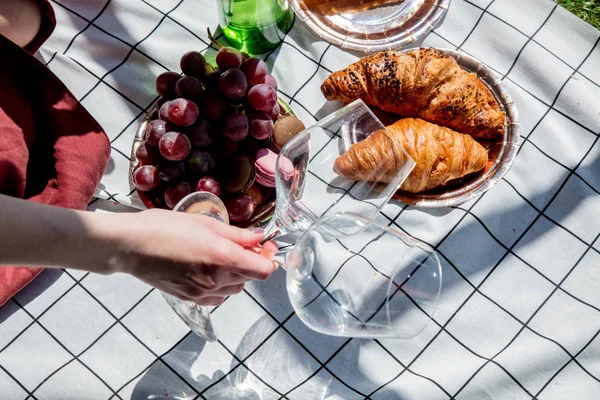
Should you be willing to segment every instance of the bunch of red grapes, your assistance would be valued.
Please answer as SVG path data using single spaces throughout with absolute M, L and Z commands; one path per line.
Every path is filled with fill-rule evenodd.
M 208 63 L 201 53 L 193 51 L 187 53 L 179 60 L 182 73 L 164 72 L 156 78 L 156 90 L 160 96 L 156 110 L 147 126 L 143 141 L 135 152 L 139 163 L 133 174 L 133 181 L 137 190 L 145 192 L 161 206 L 171 209 L 184 197 L 194 191 L 209 191 L 224 200 L 232 223 L 243 223 L 251 218 L 257 205 L 254 198 L 244 193 L 226 192 L 226 165 L 234 154 L 246 153 L 250 154 L 260 148 L 269 146 L 269 139 L 273 136 L 274 122 L 281 112 L 277 97 L 277 83 L 274 77 L 268 73 L 266 62 L 241 53 L 232 48 L 223 47 L 216 54 L 216 67 Z

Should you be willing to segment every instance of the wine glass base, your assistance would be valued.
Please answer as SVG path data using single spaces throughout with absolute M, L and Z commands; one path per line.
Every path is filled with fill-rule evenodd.
M 211 321 L 210 314 L 206 308 L 193 303 L 180 300 L 168 294 L 162 293 L 163 296 L 168 304 L 189 328 L 197 335 L 208 342 L 213 342 L 217 340 L 217 336 Z

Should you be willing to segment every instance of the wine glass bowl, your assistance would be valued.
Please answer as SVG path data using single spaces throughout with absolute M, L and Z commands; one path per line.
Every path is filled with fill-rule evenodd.
M 410 338 L 415 336 L 426 327 L 433 315 L 441 290 L 442 270 L 437 254 L 430 246 L 422 243 L 398 230 L 354 213 L 338 213 L 320 220 L 305 232 L 288 255 L 286 264 L 287 276 L 287 288 L 290 301 L 298 317 L 310 328 L 320 333 L 337 336 L 371 338 L 377 337 Z
M 375 132 L 386 129 L 369 108 L 359 99 L 334 112 L 317 123 L 301 132 L 285 144 L 278 155 L 276 170 L 276 205 L 273 218 L 266 230 L 266 241 L 283 234 L 304 231 L 319 219 L 338 212 L 353 212 L 369 219 L 373 219 L 384 205 L 388 202 L 414 167 L 415 163 L 409 155 L 405 154 L 405 163 L 399 166 L 395 178 L 387 184 L 378 183 L 374 172 L 370 180 L 358 181 L 347 179 L 337 174 L 334 167 L 336 159 L 347 151 L 352 145 L 365 139 Z M 390 140 L 394 140 L 393 135 L 388 135 Z
M 200 191 L 192 193 L 183 198 L 175 207 L 173 211 L 183 212 L 193 214 L 205 215 L 218 221 L 229 225 L 229 219 L 227 210 L 223 202 L 215 195 L 213 193 Z

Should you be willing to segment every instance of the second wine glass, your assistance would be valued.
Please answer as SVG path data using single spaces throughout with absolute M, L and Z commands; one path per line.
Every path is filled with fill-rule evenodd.
M 177 298 L 167 293 L 161 292 L 165 300 L 175 312 L 186 324 L 191 330 L 206 341 L 212 342 L 217 340 L 217 336 L 210 317 L 209 309 L 190 301 L 185 301 Z M 229 224 L 227 209 L 220 199 L 212 193 L 199 191 L 192 193 L 183 198 L 174 208 L 173 211 L 194 214 L 204 215 L 226 224 Z
M 442 269 L 436 252 L 429 246 L 388 225 L 351 213 L 336 213 L 320 220 L 305 232 L 289 254 L 286 263 L 288 296 L 296 314 L 308 327 L 318 332 L 336 336 L 370 338 L 386 337 L 407 339 L 415 336 L 425 328 L 432 317 L 440 295 L 442 279 Z
M 376 131 L 387 129 L 363 101 L 359 99 L 336 111 L 305 130 L 286 143 L 279 153 L 276 168 L 276 207 L 273 216 L 266 229 L 264 242 L 275 239 L 286 234 L 303 232 L 319 219 L 340 212 L 353 212 L 367 219 L 373 219 L 399 188 L 415 166 L 415 162 L 405 151 L 397 157 L 397 174 L 388 184 L 377 183 L 377 174 L 382 171 L 374 171 L 372 178 L 361 181 L 350 180 L 339 176 L 335 171 L 334 165 L 337 158 L 348 150 L 354 144 L 364 140 Z M 395 140 L 394 135 L 385 135 L 390 141 L 389 145 L 402 150 L 401 144 L 390 142 Z

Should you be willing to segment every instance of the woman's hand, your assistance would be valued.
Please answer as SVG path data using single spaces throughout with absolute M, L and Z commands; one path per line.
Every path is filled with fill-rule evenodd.
M 221 303 L 226 296 L 240 292 L 247 280 L 268 278 L 276 268 L 271 259 L 277 251 L 277 246 L 270 242 L 261 247 L 257 245 L 263 238 L 263 232 L 246 230 L 229 226 L 204 216 L 155 209 L 136 213 L 121 213 L 111 214 L 77 211 L 48 206 L 0 195 L 0 264 L 19 265 L 35 265 L 76 269 L 105 274 L 116 272 L 128 273 L 161 290 L 182 299 L 205 305 L 216 305 Z
M 164 210 L 149 210 L 133 214 L 125 214 L 101 215 L 107 231 L 99 236 L 108 253 L 99 259 L 108 263 L 107 267 L 109 271 L 126 272 L 163 291 L 184 300 L 193 301 L 202 305 L 217 305 L 222 303 L 225 297 L 243 291 L 245 281 L 254 279 L 265 280 L 277 269 L 271 259 L 277 251 L 276 245 L 270 242 L 261 247 L 257 246 L 264 236 L 262 230 L 252 231 L 229 226 L 205 216 L 173 212 Z

